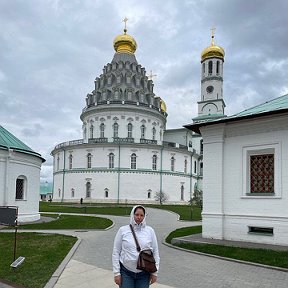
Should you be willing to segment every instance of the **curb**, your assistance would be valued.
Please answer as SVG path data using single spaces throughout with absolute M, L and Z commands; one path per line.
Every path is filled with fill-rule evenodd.
M 168 243 L 163 240 L 162 243 L 163 244 L 171 248 L 183 251 L 184 252 L 186 252 L 200 255 L 204 256 L 211 257 L 227 261 L 243 264 L 269 269 L 274 270 L 285 272 L 288 272 L 288 269 L 286 268 L 279 267 L 262 264 L 258 263 L 250 262 L 242 260 L 234 259 L 220 256 L 216 255 L 210 254 L 205 253 L 192 250 L 185 249 Z
M 53 288 L 68 263 L 71 259 L 81 242 L 82 240 L 78 238 L 77 242 L 76 242 L 72 248 L 61 263 L 51 277 L 44 287 L 45 288 Z

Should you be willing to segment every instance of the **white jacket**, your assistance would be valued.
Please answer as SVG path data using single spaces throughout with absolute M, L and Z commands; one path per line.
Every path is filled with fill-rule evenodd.
M 129 225 L 121 226 L 115 237 L 113 250 L 112 257 L 113 271 L 115 276 L 120 275 L 120 261 L 125 268 L 133 272 L 137 273 L 143 271 L 136 269 L 139 253 L 137 250 L 135 241 Z M 159 269 L 159 264 L 160 260 L 157 239 L 154 231 L 152 227 L 146 225 L 146 212 L 144 218 L 142 222 L 138 225 L 134 220 L 134 211 L 136 207 L 139 207 L 139 205 L 133 207 L 130 216 L 130 222 L 133 227 L 140 246 L 141 250 L 150 249 L 152 250 L 156 263 L 157 272 L 152 274 L 156 276 Z

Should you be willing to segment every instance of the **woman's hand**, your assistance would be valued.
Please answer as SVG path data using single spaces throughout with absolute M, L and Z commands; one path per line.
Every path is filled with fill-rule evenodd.
M 150 277 L 150 285 L 156 282 L 157 278 L 157 276 L 151 274 Z
M 122 281 L 121 276 L 122 275 L 119 275 L 114 277 L 114 282 L 118 285 L 120 286 Z

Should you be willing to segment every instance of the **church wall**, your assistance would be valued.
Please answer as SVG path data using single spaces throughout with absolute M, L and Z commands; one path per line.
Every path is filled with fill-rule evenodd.
M 8 173 L 7 182 L 8 191 L 8 195 L 6 195 L 6 205 L 13 206 L 18 206 L 18 219 L 20 222 L 33 221 L 40 219 L 39 208 L 39 202 L 40 180 L 40 171 L 42 162 L 40 158 L 20 153 L 13 152 L 9 161 L 7 173 Z M 24 195 L 23 200 L 16 200 L 16 179 L 20 176 L 25 179 L 24 183 Z
M 165 124 L 162 117 L 157 117 L 152 114 L 151 115 L 138 112 L 130 112 L 120 107 L 118 110 L 123 109 L 123 112 L 115 111 L 117 112 L 112 111 L 98 112 L 96 117 L 93 115 L 84 117 L 83 122 L 83 130 L 86 127 L 87 142 L 90 137 L 90 129 L 91 123 L 94 127 L 93 138 L 100 138 L 100 124 L 104 122 L 105 128 L 104 136 L 108 138 L 113 142 L 113 124 L 116 122 L 119 126 L 118 135 L 120 138 L 124 138 L 128 137 L 127 126 L 129 122 L 133 125 L 132 134 L 132 138 L 134 138 L 134 141 L 139 143 L 141 136 L 141 131 L 140 127 L 144 124 L 146 128 L 145 133 L 145 139 L 152 139 L 152 130 L 154 126 L 156 130 L 155 140 L 162 141 L 160 136 L 163 131 Z
M 216 182 L 220 183 L 212 164 L 220 160 L 220 155 L 216 149 L 217 144 L 215 142 L 207 145 L 207 138 L 203 133 L 204 141 L 204 163 L 210 163 L 204 167 L 204 198 L 203 221 L 203 236 L 208 237 L 247 241 L 263 243 L 282 244 L 287 245 L 288 233 L 288 219 L 286 211 L 288 206 L 288 137 L 288 132 L 287 125 L 288 117 L 273 117 L 260 120 L 243 121 L 239 124 L 235 124 L 226 125 L 225 130 L 226 137 L 224 142 L 223 189 L 216 189 L 217 185 Z M 270 196 L 264 195 L 251 196 L 246 194 L 249 189 L 249 165 L 248 156 L 251 151 L 259 154 L 262 151 L 274 151 L 274 163 L 275 195 Z M 268 236 L 249 232 L 250 227 L 273 228 L 273 234 Z M 210 140 L 212 133 L 210 130 Z
M 5 205 L 4 200 L 4 194 L 6 189 L 5 188 L 5 184 L 6 172 L 5 174 L 6 168 L 6 158 L 7 152 L 5 151 L 1 151 L 0 149 L 0 192 L 1 190 L 0 197 L 0 206 L 3 205 Z
M 155 202 L 154 197 L 156 192 L 160 191 L 161 148 L 163 146 L 153 146 L 145 145 L 141 146 L 131 145 L 120 145 L 120 178 L 118 179 L 118 168 L 119 146 L 111 144 L 101 145 L 96 146 L 85 144 L 72 147 L 65 147 L 66 151 L 66 171 L 64 177 L 65 181 L 64 186 L 64 199 L 63 196 L 63 173 L 61 167 L 54 175 L 54 190 L 53 201 L 62 201 L 77 201 L 81 198 L 86 198 L 86 184 L 88 180 L 91 184 L 91 201 L 109 201 L 113 202 L 117 201 L 119 192 L 120 201 L 122 202 L 126 199 L 133 201 Z M 183 202 L 180 198 L 180 193 L 181 185 L 184 185 L 184 197 L 185 201 L 190 199 L 190 163 L 191 153 L 187 151 L 174 149 L 168 150 L 164 149 L 162 153 L 163 160 L 162 167 L 163 171 L 168 171 L 162 175 L 162 191 L 166 190 L 170 194 L 169 201 L 178 202 Z M 114 169 L 108 169 L 109 160 L 108 156 L 111 151 L 115 154 Z M 132 153 L 136 154 L 137 158 L 136 162 L 137 170 L 130 170 Z M 87 153 L 92 153 L 92 169 L 87 169 Z M 157 171 L 152 170 L 152 159 L 153 155 L 157 155 Z M 171 174 L 171 152 L 175 159 L 175 172 Z M 69 171 L 69 153 L 73 154 L 73 168 Z M 63 150 L 60 153 L 56 152 L 54 157 L 63 159 Z M 184 175 L 184 160 L 187 159 L 187 173 Z M 109 197 L 104 197 L 106 188 L 108 189 Z M 149 189 L 151 198 L 147 197 Z M 132 192 L 130 191 L 136 187 L 136 191 Z M 72 197 L 72 188 L 74 191 L 74 197 Z M 119 180 L 120 187 L 118 191 L 118 182 Z M 194 174 L 195 179 L 197 174 Z M 169 158 L 166 162 L 167 157 Z

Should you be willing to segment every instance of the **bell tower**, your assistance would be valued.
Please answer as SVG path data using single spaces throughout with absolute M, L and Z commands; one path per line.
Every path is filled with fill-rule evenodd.
M 215 28 L 212 28 L 211 42 L 210 46 L 204 49 L 201 55 L 201 101 L 198 102 L 198 116 L 192 120 L 199 121 L 212 118 L 220 118 L 224 116 L 225 103 L 223 99 L 223 69 L 224 59 L 225 53 L 223 48 L 219 46 L 215 45 L 214 36 Z

